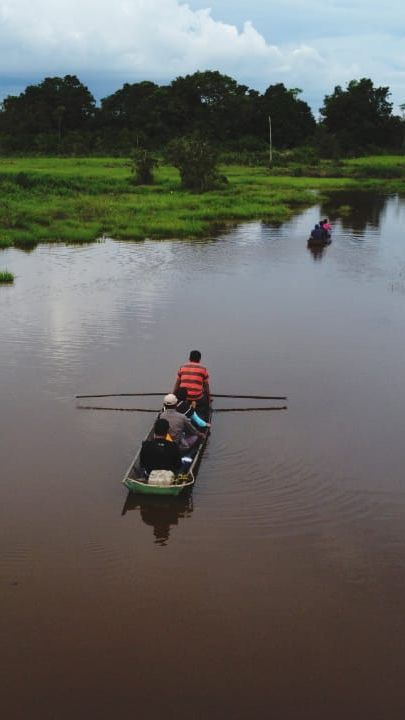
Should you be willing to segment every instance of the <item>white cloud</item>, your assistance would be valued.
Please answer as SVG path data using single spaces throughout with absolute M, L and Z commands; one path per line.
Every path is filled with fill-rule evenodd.
M 204 0 L 195 9 L 177 0 L 117 0 L 115 4 L 108 0 L 0 0 L 0 67 L 2 73 L 85 74 L 118 74 L 129 82 L 141 79 L 171 80 L 178 75 L 206 69 L 217 69 L 260 89 L 275 82 L 283 82 L 289 87 L 298 86 L 304 90 L 304 98 L 312 98 L 315 109 L 319 105 L 324 94 L 332 91 L 335 84 L 345 85 L 352 78 L 371 77 L 376 84 L 390 86 L 398 103 L 405 99 L 404 60 L 404 43 L 398 34 L 398 18 L 404 15 L 398 0 L 388 0 L 384 7 L 372 0 L 308 0 L 307 4 L 299 0 L 272 0 L 264 14 L 260 0 L 252 0 L 247 10 L 236 1 L 227 5 L 228 22 L 221 21 L 215 8 L 225 11 L 224 2 L 212 0 L 213 10 L 201 8 Z M 256 22 L 251 22 L 246 15 L 247 11 Z
M 197 69 L 218 67 L 224 71 L 260 75 L 291 67 L 308 59 L 311 63 L 316 55 L 315 50 L 303 46 L 283 50 L 277 46 L 268 44 L 251 22 L 246 21 L 240 32 L 235 25 L 215 20 L 209 9 L 193 10 L 187 5 L 174 0 L 120 0 L 114 5 L 108 0 L 34 0 L 0 0 L 0 61 L 3 72 L 40 71 L 65 71 L 83 68 L 94 71 L 123 71 L 172 77 L 177 73 L 191 72 Z

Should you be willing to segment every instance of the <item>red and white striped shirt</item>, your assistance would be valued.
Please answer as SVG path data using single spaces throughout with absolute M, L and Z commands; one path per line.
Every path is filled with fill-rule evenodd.
M 177 378 L 178 387 L 187 389 L 189 400 L 200 400 L 204 393 L 205 386 L 209 380 L 209 375 L 207 369 L 199 363 L 190 361 L 179 368 Z

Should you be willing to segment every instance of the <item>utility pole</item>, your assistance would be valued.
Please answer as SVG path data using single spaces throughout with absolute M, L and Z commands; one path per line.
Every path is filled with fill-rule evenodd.
M 268 118 L 269 122 L 269 166 L 271 169 L 272 165 L 273 158 L 272 151 L 272 130 L 271 121 L 271 117 L 269 114 Z
M 62 137 L 62 123 L 64 114 L 66 110 L 66 107 L 62 105 L 58 105 L 53 114 L 54 117 L 56 118 L 58 131 L 58 152 L 60 152 Z

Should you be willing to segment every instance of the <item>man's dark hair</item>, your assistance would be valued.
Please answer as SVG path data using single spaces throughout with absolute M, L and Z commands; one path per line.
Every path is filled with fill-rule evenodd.
M 197 350 L 193 350 L 190 352 L 189 359 L 192 362 L 200 362 L 201 358 L 201 352 Z
M 161 436 L 165 436 L 168 433 L 169 429 L 169 423 L 166 419 L 162 418 L 160 418 L 156 420 L 154 427 L 154 431 L 155 435 Z

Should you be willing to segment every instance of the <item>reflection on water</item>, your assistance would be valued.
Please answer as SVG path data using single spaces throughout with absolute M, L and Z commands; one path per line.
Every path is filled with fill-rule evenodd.
M 177 526 L 180 520 L 189 517 L 193 511 L 193 498 L 191 492 L 185 492 L 179 496 L 175 497 L 160 497 L 136 495 L 130 492 L 127 497 L 121 515 L 125 515 L 128 511 L 135 510 L 139 511 L 140 516 L 143 522 L 153 528 L 153 534 L 155 539 L 155 543 L 161 546 L 167 545 L 172 527 Z
M 320 242 L 314 241 L 310 238 L 307 243 L 307 246 L 309 251 L 313 257 L 315 261 L 321 260 L 324 255 L 326 248 L 332 243 L 328 242 Z
M 405 202 L 402 198 L 337 192 L 329 201 L 301 212 L 282 225 L 246 222 L 211 240 L 130 243 L 109 241 L 81 247 L 40 246 L 28 254 L 12 248 L 2 252 L 2 264 L 17 276 L 13 288 L 0 288 L 0 470 L 0 562 L 4 712 L 6 718 L 133 718 L 135 705 L 139 717 L 257 718 L 266 713 L 281 720 L 296 720 L 307 707 L 312 720 L 355 718 L 402 720 L 405 703 L 403 676 L 405 665 L 405 491 L 403 433 L 405 418 L 404 355 Z M 288 395 L 288 413 L 215 413 L 210 438 L 192 494 L 173 498 L 124 497 L 121 478 L 151 425 L 148 413 L 77 411 L 75 394 L 170 391 L 177 369 L 193 347 L 201 349 L 217 394 Z M 325 215 L 333 222 L 333 243 L 322 252 L 306 247 L 311 228 Z M 124 408 L 134 400 L 119 398 Z
M 337 221 L 340 222 L 344 231 L 352 233 L 358 237 L 364 236 L 369 229 L 378 229 L 381 225 L 383 215 L 387 207 L 387 197 L 373 192 L 366 193 L 358 191 L 341 191 L 333 194 L 333 198 L 330 204 L 321 206 L 321 213 L 328 213 L 331 222 Z M 392 214 L 392 206 L 390 209 Z

